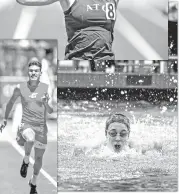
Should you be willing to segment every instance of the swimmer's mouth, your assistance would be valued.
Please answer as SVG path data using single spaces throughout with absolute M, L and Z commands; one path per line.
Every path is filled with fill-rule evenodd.
M 121 145 L 114 145 L 115 149 L 118 150 L 121 148 Z

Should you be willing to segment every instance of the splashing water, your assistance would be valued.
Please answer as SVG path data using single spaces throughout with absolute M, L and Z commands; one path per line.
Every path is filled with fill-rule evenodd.
M 105 122 L 107 117 L 97 116 L 77 116 L 68 114 L 59 116 L 59 137 L 58 141 L 59 149 L 58 166 L 59 186 L 59 191 L 177 191 L 177 113 L 166 110 L 164 113 L 156 109 L 145 114 L 143 110 L 132 112 L 130 118 L 132 123 L 130 136 L 131 148 L 118 154 L 112 152 L 103 145 L 105 138 L 104 132 Z

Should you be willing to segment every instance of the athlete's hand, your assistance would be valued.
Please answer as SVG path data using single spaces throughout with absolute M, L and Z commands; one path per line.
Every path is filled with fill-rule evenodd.
M 49 93 L 45 93 L 43 97 L 41 99 L 44 104 L 47 104 L 50 98 L 48 94 Z
M 2 134 L 2 130 L 5 128 L 7 124 L 7 120 L 4 119 L 2 124 L 0 126 L 0 131 Z
M 45 107 L 47 112 L 50 114 L 53 112 L 53 108 L 48 104 L 48 102 L 50 98 L 48 93 L 44 93 L 44 95 L 41 99 L 43 104 Z

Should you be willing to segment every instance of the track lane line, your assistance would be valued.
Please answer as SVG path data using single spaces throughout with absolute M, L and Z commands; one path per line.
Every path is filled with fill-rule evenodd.
M 119 10 L 118 12 L 118 18 L 121 18 L 116 21 L 115 29 L 125 37 L 128 42 L 130 42 L 133 47 L 147 59 L 145 60 L 163 60 L 163 59 L 150 45 L 142 36 L 132 24 L 120 14 Z M 138 60 L 140 60 L 139 58 Z
M 16 28 L 14 32 L 13 39 L 25 39 L 27 38 L 29 33 L 31 29 L 35 19 L 37 15 L 37 13 L 38 7 L 24 7 L 21 12 L 18 23 L 17 22 Z
M 18 145 L 14 139 L 12 139 L 8 132 L 6 130 L 3 132 L 4 134 L 5 139 L 9 142 L 16 151 L 20 153 L 19 154 L 23 157 L 25 153 L 23 149 Z M 56 181 L 51 177 L 53 176 L 51 176 L 42 168 L 40 171 L 41 174 L 53 185 L 57 188 L 57 181 Z M 31 156 L 29 159 L 30 159 L 30 163 L 33 165 L 34 164 L 34 160 Z

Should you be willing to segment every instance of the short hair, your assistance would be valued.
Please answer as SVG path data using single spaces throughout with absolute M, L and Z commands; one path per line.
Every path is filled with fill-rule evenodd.
M 40 71 L 42 69 L 42 65 L 40 61 L 35 57 L 33 58 L 31 58 L 28 64 L 28 68 L 29 67 L 33 65 L 37 65 L 36 66 L 40 67 Z
M 106 124 L 105 131 L 105 135 L 107 135 L 108 128 L 110 124 L 116 122 L 125 124 L 128 129 L 128 130 L 130 134 L 130 121 L 125 115 L 118 113 L 114 114 L 113 114 L 107 119 Z

